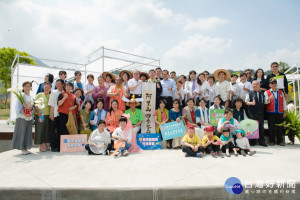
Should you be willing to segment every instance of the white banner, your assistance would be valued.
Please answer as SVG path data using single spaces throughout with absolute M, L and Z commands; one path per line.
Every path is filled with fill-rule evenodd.
M 143 100 L 142 105 L 142 110 L 144 118 L 142 125 L 141 133 L 156 133 L 155 128 L 154 113 L 155 109 L 156 97 L 156 83 L 155 83 L 146 82 L 142 83 L 142 90 L 143 88 L 142 96 Z

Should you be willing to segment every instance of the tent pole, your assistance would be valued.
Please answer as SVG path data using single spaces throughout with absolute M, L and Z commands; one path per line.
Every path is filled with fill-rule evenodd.
M 300 90 L 299 85 L 300 87 L 299 80 L 299 65 L 297 65 L 297 75 L 298 89 L 298 108 L 300 113 L 300 93 L 299 92 Z M 296 105 L 297 107 L 297 102 Z
M 17 66 L 16 64 L 17 68 L 17 86 L 19 83 L 19 54 L 17 54 L 18 58 L 17 56 Z
M 102 60 L 103 58 L 102 63 L 102 74 L 104 71 L 104 47 L 102 45 Z
M 87 69 L 85 64 L 85 83 L 87 83 Z

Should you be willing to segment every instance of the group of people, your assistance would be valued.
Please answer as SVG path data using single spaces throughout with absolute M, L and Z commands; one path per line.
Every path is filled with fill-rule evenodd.
M 159 125 L 174 121 L 178 122 L 183 121 L 187 129 L 185 136 L 165 141 L 167 148 L 181 148 L 187 155 L 201 157 L 203 152 L 210 153 L 214 156 L 218 155 L 222 156 L 222 152 L 229 156 L 229 151 L 234 151 L 234 156 L 238 153 L 253 155 L 248 144 L 255 145 L 257 141 L 245 138 L 246 133 L 239 129 L 239 122 L 247 118 L 259 121 L 259 135 L 258 143 L 263 146 L 267 146 L 264 137 L 264 119 L 268 119 L 269 131 L 269 145 L 277 144 L 283 146 L 283 131 L 281 127 L 273 125 L 282 123 L 287 109 L 286 100 L 288 93 L 287 80 L 284 74 L 280 73 L 278 63 L 274 62 L 270 66 L 273 73 L 265 77 L 263 69 L 258 69 L 252 78 L 252 70 L 248 69 L 242 74 L 230 74 L 226 69 L 218 69 L 211 76 L 208 71 L 197 74 L 195 70 L 190 71 L 188 76 L 180 75 L 177 80 L 175 71 L 170 72 L 160 68 L 152 69 L 147 73 L 136 70 L 132 72 L 123 69 L 117 77 L 109 72 L 105 72 L 97 78 L 98 85 L 94 85 L 94 78 L 92 74 L 87 75 L 88 82 L 84 84 L 81 80 L 81 72 L 76 71 L 74 75 L 76 81 L 67 81 L 67 74 L 64 70 L 59 72 L 59 78 L 55 80 L 53 74 L 47 74 L 43 82 L 39 86 L 34 100 L 30 95 L 32 83 L 27 81 L 23 83 L 24 105 L 19 100 L 16 105 L 17 119 L 13 137 L 12 148 L 22 150 L 22 154 L 26 155 L 30 153 L 32 134 L 33 118 L 35 125 L 35 136 L 34 141 L 42 152 L 50 150 L 48 143 L 50 143 L 51 151 L 60 152 L 60 136 L 71 134 L 87 134 L 89 141 L 86 148 L 90 154 L 95 154 L 96 150 L 102 149 L 97 154 L 107 155 L 112 149 L 117 149 L 115 155 L 120 156 L 139 151 L 136 141 L 136 134 L 141 134 L 141 125 L 144 119 L 140 104 L 143 99 L 142 92 L 142 82 L 155 83 L 156 87 L 156 109 L 153 114 L 155 123 L 155 132 L 160 133 Z M 224 116 L 215 127 L 210 126 L 209 109 L 225 109 Z M 45 106 L 41 109 L 36 102 L 42 98 Z

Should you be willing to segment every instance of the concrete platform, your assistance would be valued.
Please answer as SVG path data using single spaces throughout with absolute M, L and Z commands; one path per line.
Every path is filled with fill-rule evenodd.
M 151 199 L 300 199 L 300 175 L 299 171 L 300 161 L 300 146 L 299 141 L 294 145 L 267 147 L 255 146 L 256 155 L 247 157 L 213 158 L 209 156 L 202 158 L 185 158 L 180 150 L 166 150 L 148 151 L 116 159 L 110 156 L 99 156 L 89 155 L 85 152 L 64 154 L 49 152 L 38 152 L 37 148 L 32 149 L 33 154 L 24 156 L 17 150 L 6 151 L 0 154 L 0 199 L 49 199 L 53 200 L 58 199 Z M 258 191 L 254 184 L 258 181 L 266 182 L 272 180 L 292 180 L 296 182 L 295 194 L 272 194 L 264 194 L 261 188 L 261 193 L 246 194 L 245 182 L 253 182 L 253 189 L 247 189 Z M 224 188 L 224 183 L 230 177 L 236 177 L 240 179 L 244 188 L 243 194 L 235 195 L 227 193 Z

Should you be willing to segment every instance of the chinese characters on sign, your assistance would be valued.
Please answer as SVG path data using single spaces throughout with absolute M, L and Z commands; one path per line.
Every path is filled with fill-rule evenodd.
M 85 145 L 87 142 L 87 135 L 85 134 L 78 134 L 76 135 L 61 135 L 60 150 L 61 153 L 76 152 L 81 152 L 85 151 Z
M 146 134 L 147 133 L 143 134 L 137 134 L 137 143 L 140 147 L 141 149 L 146 150 L 152 150 L 161 149 L 161 139 L 160 134 L 154 133 Z
M 170 122 L 163 125 L 160 125 L 160 128 L 163 139 L 166 140 L 183 136 L 185 132 L 185 127 L 182 121 L 178 122 L 178 124 L 175 120 L 174 122 Z
M 213 126 L 217 126 L 220 119 L 221 120 L 224 116 L 224 109 L 211 109 L 209 110 L 210 116 L 210 124 Z
M 156 83 L 153 83 L 145 82 L 142 84 L 143 90 L 142 96 L 144 101 L 142 103 L 142 111 L 144 116 L 144 120 L 142 124 L 142 133 L 155 133 L 155 126 L 154 117 L 153 115 L 155 110 L 156 92 Z

